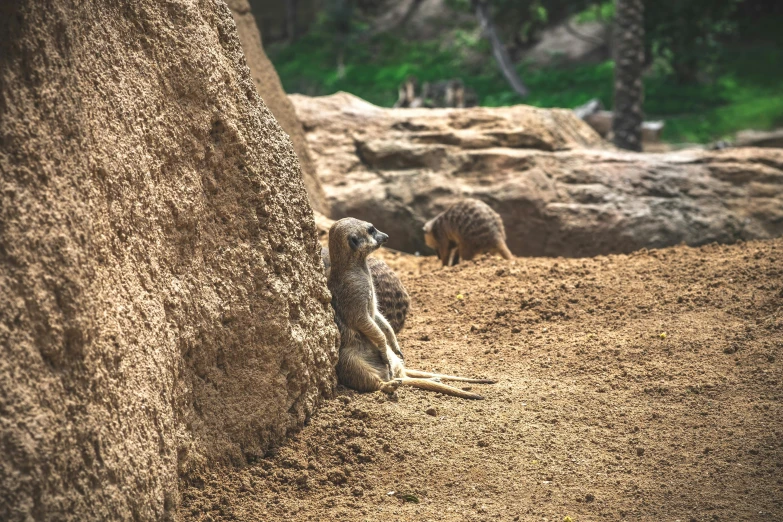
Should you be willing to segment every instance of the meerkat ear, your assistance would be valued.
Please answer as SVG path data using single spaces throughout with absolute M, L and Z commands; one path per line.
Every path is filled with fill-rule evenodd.
M 352 250 L 357 250 L 359 246 L 360 242 L 358 238 L 357 237 L 353 235 L 349 237 L 349 246 L 350 246 Z

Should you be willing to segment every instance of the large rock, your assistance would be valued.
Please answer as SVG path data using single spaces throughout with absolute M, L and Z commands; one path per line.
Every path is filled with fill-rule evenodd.
M 258 27 L 247 0 L 227 0 L 235 20 L 242 47 L 256 87 L 267 106 L 283 129 L 290 137 L 300 163 L 303 179 L 312 205 L 315 210 L 325 214 L 329 213 L 328 205 L 311 156 L 302 126 L 274 68 L 264 51 Z
M 33 0 L 3 3 L 0 9 L 0 449 L 0 520 L 162 520 L 172 518 L 178 499 L 178 476 L 196 473 L 210 463 L 241 463 L 260 454 L 304 422 L 321 396 L 333 391 L 337 341 L 311 210 L 291 143 L 262 102 L 252 82 L 229 9 L 221 2 L 138 0 L 134 2 Z
M 738 132 L 735 137 L 734 145 L 742 147 L 760 147 L 783 148 L 783 129 L 777 129 L 770 131 L 765 131 L 747 130 Z
M 307 133 L 335 220 L 348 215 L 372 222 L 390 235 L 389 247 L 401 250 L 429 252 L 420 229 L 424 222 L 463 196 L 482 198 L 503 216 L 510 249 L 519 256 L 586 256 L 683 243 L 695 245 L 714 241 L 725 242 L 783 235 L 783 152 L 772 149 L 734 149 L 716 152 L 694 150 L 663 154 L 638 154 L 617 151 L 604 143 L 596 133 L 569 110 L 548 110 L 522 106 L 497 109 L 382 109 L 344 93 L 318 98 L 291 96 Z

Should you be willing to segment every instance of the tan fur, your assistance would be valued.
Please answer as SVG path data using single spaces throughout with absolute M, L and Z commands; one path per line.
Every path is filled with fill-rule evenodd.
M 421 92 L 417 96 L 418 81 L 414 76 L 410 76 L 398 86 L 398 99 L 392 107 L 397 108 L 426 108 L 443 107 L 460 108 L 476 106 L 479 102 L 474 90 L 465 87 L 462 80 L 458 78 L 431 83 L 425 81 L 421 87 Z
M 385 393 L 392 393 L 402 384 L 469 399 L 483 399 L 480 395 L 468 392 L 440 383 L 439 379 L 491 384 L 493 380 L 464 378 L 406 369 L 396 336 L 388 322 L 378 311 L 375 292 L 367 261 L 367 255 L 382 245 L 389 238 L 369 223 L 352 218 L 344 218 L 333 224 L 329 234 L 330 269 L 328 279 L 336 321 L 341 335 L 341 342 L 337 368 L 337 376 L 340 383 L 361 392 L 381 391 Z
M 423 99 L 416 96 L 416 89 L 419 84 L 415 76 L 409 76 L 398 88 L 398 99 L 393 108 L 417 108 L 423 106 Z
M 399 334 L 403 328 L 410 308 L 410 297 L 402 282 L 394 271 L 382 260 L 370 256 L 367 261 L 372 278 L 375 291 L 378 310 L 388 320 L 395 334 Z M 327 277 L 328 277 L 330 264 L 328 248 L 322 248 L 322 259 Z
M 462 260 L 471 260 L 477 255 L 484 253 L 498 254 L 509 261 L 513 257 L 505 242 L 506 236 L 502 219 L 491 207 L 481 201 L 473 199 L 465 199 L 453 205 L 448 209 L 426 223 L 423 228 L 426 244 L 435 251 L 444 266 L 452 266 Z

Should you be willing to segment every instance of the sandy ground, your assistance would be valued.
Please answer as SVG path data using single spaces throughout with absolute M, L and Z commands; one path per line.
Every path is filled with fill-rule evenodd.
M 382 253 L 405 281 L 414 303 L 400 340 L 409 367 L 472 376 L 498 377 L 496 385 L 472 385 L 486 400 L 468 401 L 402 387 L 395 401 L 380 394 L 360 394 L 341 388 L 337 397 L 325 403 L 305 429 L 267 457 L 243 469 L 217 470 L 183 487 L 182 517 L 186 520 L 407 520 L 416 521 L 531 520 L 568 521 L 613 520 L 719 521 L 783 519 L 783 239 L 726 246 L 685 247 L 587 259 L 519 259 L 510 263 L 490 257 L 442 270 L 433 259 Z

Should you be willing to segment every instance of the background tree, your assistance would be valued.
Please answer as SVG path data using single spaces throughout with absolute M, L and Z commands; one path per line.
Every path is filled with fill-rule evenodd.
M 642 75 L 645 61 L 644 31 L 643 18 L 644 9 L 643 0 L 615 0 L 615 19 L 613 39 L 615 66 L 613 123 L 614 143 L 620 148 L 637 151 L 642 151 L 643 95 Z
M 297 0 L 285 0 L 286 18 L 286 31 L 289 42 L 293 42 L 298 38 L 297 17 Z
M 501 106 L 521 103 L 519 89 L 513 89 L 493 58 L 494 48 L 483 32 L 472 2 L 483 1 L 494 28 L 496 49 L 505 49 L 511 64 L 505 69 L 522 78 L 529 94 L 523 102 L 538 107 L 576 107 L 595 97 L 612 110 L 615 82 L 611 35 L 615 17 L 615 0 L 323 0 L 288 0 L 289 11 L 285 1 L 251 0 L 263 33 L 266 49 L 287 91 L 311 95 L 323 95 L 345 90 L 380 106 L 393 106 L 399 84 L 413 74 L 423 83 L 459 78 L 476 93 L 481 106 Z M 783 2 L 777 0 L 642 0 L 644 31 L 644 112 L 647 119 L 665 120 L 664 141 L 708 143 L 718 139 L 728 139 L 742 129 L 770 130 L 783 126 L 783 60 L 779 60 L 783 42 Z M 295 11 L 295 31 L 287 30 L 287 17 Z
M 351 39 L 354 35 L 354 19 L 355 9 L 354 0 L 326 0 L 325 7 L 324 27 L 333 34 L 337 50 L 337 76 L 341 78 L 345 75 L 345 53 Z
M 511 87 L 520 97 L 525 98 L 529 94 L 528 90 L 517 73 L 505 47 L 500 38 L 490 15 L 487 2 L 483 0 L 473 0 L 472 5 L 480 24 L 483 33 L 490 43 L 493 55 L 503 75 Z
M 646 55 L 648 63 L 654 60 L 664 63 L 668 66 L 676 81 L 681 84 L 694 84 L 710 80 L 713 67 L 720 53 L 723 42 L 733 35 L 737 29 L 736 13 L 743 0 L 645 0 L 644 22 Z M 744 4 L 753 4 L 746 0 Z

